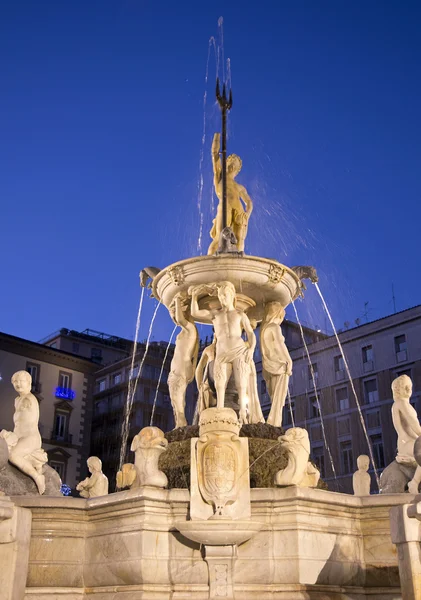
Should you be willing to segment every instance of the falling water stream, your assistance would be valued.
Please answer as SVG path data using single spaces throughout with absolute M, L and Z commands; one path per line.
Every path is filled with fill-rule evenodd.
M 173 337 L 177 328 L 177 325 L 175 325 L 170 337 L 164 356 L 159 376 L 156 388 L 153 404 L 152 412 L 150 422 L 150 426 L 152 426 L 154 417 L 157 399 L 159 391 L 159 388 L 161 381 L 168 353 Z
M 293 411 L 292 406 L 292 402 L 289 388 L 288 386 L 287 393 L 288 403 L 292 426 L 295 427 L 295 423 Z
M 344 364 L 355 400 L 358 411 L 361 424 L 367 443 L 371 461 L 372 463 L 378 489 L 380 490 L 380 482 L 374 458 L 371 441 L 370 440 L 365 423 L 360 404 L 353 382 L 348 364 L 338 335 L 330 313 L 327 307 L 325 300 L 317 283 L 315 283 L 315 286 L 324 306 L 324 309 L 330 321 Z
M 143 303 L 144 293 L 145 289 L 146 288 L 142 287 L 140 300 L 135 329 L 135 334 L 132 354 L 131 365 L 129 374 L 128 391 L 127 396 L 130 397 L 131 395 L 133 384 L 133 376 L 135 359 L 137 350 L 139 329 L 140 329 L 140 322 Z
M 120 471 L 122 467 L 125 458 L 126 450 L 130 427 L 129 422 L 132 407 L 138 383 L 143 367 L 145 359 L 147 354 L 152 333 L 153 326 L 157 312 L 161 303 L 159 301 L 155 308 L 150 324 L 147 338 L 144 353 L 141 360 L 134 383 L 134 384 L 130 386 L 130 396 L 128 391 L 125 407 L 122 429 L 122 436 L 119 465 L 118 471 Z M 132 381 L 133 377 L 130 379 L 129 386 Z M 129 375 L 133 376 L 133 370 Z M 134 360 L 131 361 L 134 365 Z
M 327 450 L 332 470 L 335 480 L 337 480 L 337 476 L 330 448 L 327 441 L 322 412 L 319 397 L 317 392 L 317 388 L 315 375 L 308 348 L 305 338 L 303 330 L 294 301 L 291 296 L 291 301 L 300 330 L 305 351 L 308 359 L 310 371 L 312 379 L 315 397 L 320 417 L 320 421 L 321 425 L 324 444 Z

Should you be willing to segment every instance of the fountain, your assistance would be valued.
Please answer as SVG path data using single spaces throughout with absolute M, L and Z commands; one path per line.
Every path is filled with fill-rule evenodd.
M 131 406 L 143 363 L 135 376 L 133 358 L 117 482 L 118 492 L 108 494 L 99 456 L 90 458 L 92 477 L 80 483 L 81 498 L 42 496 L 44 480 L 40 481 L 41 465 L 37 471 L 27 470 L 41 493 L 0 498 L 0 594 L 6 600 L 125 600 L 219 600 L 228 600 L 395 599 L 401 598 L 398 561 L 389 530 L 389 510 L 394 507 L 397 523 L 407 518 L 402 512 L 412 495 L 403 493 L 365 495 L 364 473 L 357 475 L 355 496 L 325 490 L 318 469 L 311 463 L 308 431 L 301 428 L 282 429 L 282 418 L 292 366 L 280 329 L 286 307 L 304 294 L 304 279 L 318 282 L 314 267 L 289 267 L 273 259 L 244 254 L 247 230 L 253 204 L 245 188 L 235 180 L 242 163 L 237 155 L 226 156 L 226 119 L 232 105 L 232 93 L 218 83 L 216 95 L 222 114 L 222 137 L 216 133 L 212 147 L 215 190 L 219 203 L 213 224 L 208 254 L 181 260 L 162 269 L 147 267 L 141 271 L 141 284 L 157 301 L 153 320 L 160 305 L 165 306 L 179 329 L 168 383 L 177 427 L 166 435 L 152 423 L 137 434 L 130 445 L 135 455 L 134 464 L 124 463 Z M 255 330 L 259 323 L 263 370 L 273 405 L 266 424 L 259 403 L 253 353 L 257 342 Z M 197 424 L 185 425 L 185 389 L 195 375 L 199 390 Z M 0 435 L 0 475 L 9 459 L 19 467 L 12 431 Z M 199 358 L 197 323 L 213 325 L 215 337 Z M 411 454 L 412 492 L 421 479 Z M 404 539 L 395 523 L 394 540 L 399 544 L 412 544 L 413 538 Z M 413 568 L 401 572 L 417 573 L 413 544 L 409 550 Z M 408 450 L 401 449 L 392 474 L 398 470 Z M 416 504 L 408 518 L 418 526 Z M 136 330 L 139 326 L 143 294 L 142 290 Z M 151 322 L 145 353 L 151 336 Z M 37 444 L 32 451 L 41 454 Z

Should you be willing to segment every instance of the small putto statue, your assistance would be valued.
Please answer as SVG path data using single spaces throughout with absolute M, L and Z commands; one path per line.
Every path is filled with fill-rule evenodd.
M 193 380 L 195 372 L 198 354 L 199 342 L 198 332 L 195 324 L 190 314 L 189 300 L 179 294 L 174 298 L 174 304 L 170 309 L 170 314 L 175 324 L 181 327 L 181 331 L 176 338 L 175 348 L 168 379 L 169 392 L 174 414 L 175 424 L 175 428 L 183 427 L 187 425 L 187 421 L 185 415 L 185 397 L 188 384 Z
M 260 331 L 260 339 L 262 358 L 263 374 L 272 404 L 267 423 L 277 427 L 281 427 L 283 411 L 288 390 L 289 379 L 292 374 L 292 361 L 285 343 L 280 326 L 285 316 L 285 311 L 282 305 L 278 302 L 269 302 L 265 308 L 265 312 Z
M 237 155 L 233 154 L 227 157 L 226 185 L 227 195 L 227 227 L 231 228 L 237 241 L 237 251 L 243 252 L 248 227 L 248 223 L 253 207 L 252 201 L 245 187 L 235 181 L 235 179 L 242 167 L 242 161 Z M 223 228 L 222 199 L 222 167 L 220 155 L 220 133 L 215 133 L 212 145 L 212 158 L 214 177 L 214 182 L 215 192 L 219 200 L 217 211 L 210 234 L 212 241 L 208 250 L 208 255 L 214 255 L 218 250 L 220 236 Z
M 33 479 L 38 489 L 39 494 L 43 494 L 45 490 L 45 478 L 43 474 L 43 466 L 47 463 L 48 459 L 46 452 L 41 447 L 42 442 L 38 427 L 39 419 L 39 404 L 37 398 L 31 393 L 32 383 L 32 376 L 26 371 L 18 371 L 12 376 L 11 383 L 18 394 L 14 406 L 15 410 L 13 418 L 14 424 L 13 433 L 5 430 L 0 431 L 0 435 L 7 443 L 9 455 L 8 461 Z
M 97 456 L 92 456 L 88 458 L 87 463 L 88 469 L 91 475 L 77 485 L 76 489 L 83 498 L 92 498 L 106 495 L 108 494 L 109 484 L 108 479 L 102 471 L 102 462 Z
M 392 382 L 392 393 L 394 401 L 392 407 L 392 416 L 393 424 L 398 436 L 398 452 L 396 458 L 396 462 L 402 465 L 407 466 L 416 467 L 415 473 L 412 479 L 408 484 L 408 491 L 413 494 L 417 494 L 421 478 L 421 468 L 417 463 L 414 457 L 414 445 L 417 438 L 421 436 L 421 427 L 418 420 L 417 412 L 410 403 L 410 399 L 412 395 L 412 380 L 406 375 L 401 375 Z
M 223 281 L 213 284 L 193 287 L 188 290 L 191 295 L 191 311 L 192 317 L 198 320 L 204 319 L 213 323 L 216 339 L 216 347 L 214 369 L 214 377 L 217 396 L 217 408 L 224 408 L 226 387 L 232 372 L 233 373 L 240 407 L 239 414 L 240 423 L 258 422 L 263 421 L 260 406 L 250 385 L 253 372 L 251 365 L 256 342 L 256 337 L 247 315 L 243 311 L 236 308 L 236 291 L 232 282 Z M 211 295 L 217 294 L 221 308 L 209 309 L 199 309 L 198 297 L 202 292 Z M 244 330 L 246 334 L 247 342 L 242 336 Z M 260 407 L 255 407 L 257 401 Z
M 168 444 L 163 432 L 158 427 L 145 427 L 133 438 L 131 449 L 135 454 L 135 465 L 125 464 L 122 466 L 122 470 L 117 473 L 117 487 L 120 489 L 126 487 L 133 489 L 144 486 L 150 486 L 163 488 L 167 486 L 168 480 L 164 472 L 160 471 L 158 467 L 159 456 L 166 451 Z
M 370 461 L 369 457 L 366 455 L 360 455 L 357 459 L 357 463 L 358 469 L 353 475 L 353 489 L 354 495 L 359 496 L 366 496 L 370 495 L 371 478 L 368 472 Z
M 317 487 L 320 476 L 318 469 L 309 461 L 310 447 L 308 432 L 304 429 L 296 427 L 288 429 L 284 435 L 279 437 L 279 441 L 288 451 L 288 463 L 285 469 L 279 470 L 275 477 L 275 484 L 279 486 L 286 486 L 295 485 L 301 487 Z

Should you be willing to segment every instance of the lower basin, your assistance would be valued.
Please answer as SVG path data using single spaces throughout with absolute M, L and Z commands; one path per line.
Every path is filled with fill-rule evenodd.
M 217 519 L 211 519 L 200 521 L 179 521 L 175 523 L 175 526 L 184 537 L 201 544 L 218 546 L 227 545 L 239 545 L 252 538 L 258 532 L 262 529 L 264 522 L 245 520 Z

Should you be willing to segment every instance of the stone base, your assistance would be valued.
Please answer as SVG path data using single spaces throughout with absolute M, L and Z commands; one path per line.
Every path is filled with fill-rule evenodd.
M 34 495 L 39 496 L 39 492 L 35 483 L 31 478 L 9 463 L 7 463 L 0 471 L 0 490 L 4 491 L 7 496 L 16 496 L 23 495 L 30 496 Z M 62 497 L 61 488 L 61 481 L 59 476 L 56 471 L 46 464 L 43 467 L 43 473 L 45 477 L 46 488 L 43 496 L 49 496 Z
M 20 496 L 11 500 L 32 512 L 32 530 L 25 600 L 209 600 L 208 567 L 203 548 L 197 543 L 188 540 L 175 530 L 175 523 L 189 519 L 189 494 L 187 490 L 170 490 L 145 487 L 88 500 L 67 497 L 57 498 Z M 413 501 L 411 494 L 358 497 L 315 489 L 289 487 L 251 490 L 251 520 L 262 522 L 262 529 L 249 540 L 238 546 L 232 582 L 234 599 L 242 600 L 401 600 L 397 553 L 391 539 L 389 523 L 389 509 Z

